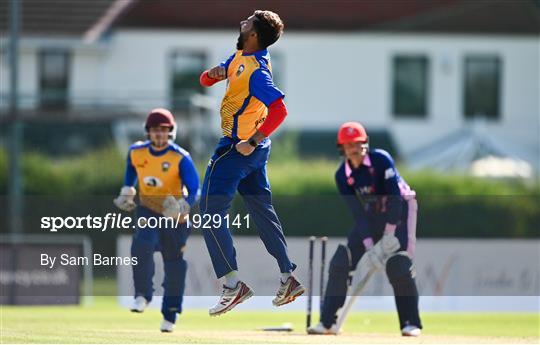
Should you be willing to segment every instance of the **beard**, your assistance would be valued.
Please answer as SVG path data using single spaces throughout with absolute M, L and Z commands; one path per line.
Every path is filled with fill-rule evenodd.
M 243 50 L 244 46 L 245 39 L 243 34 L 240 31 L 237 41 L 236 46 L 237 50 Z

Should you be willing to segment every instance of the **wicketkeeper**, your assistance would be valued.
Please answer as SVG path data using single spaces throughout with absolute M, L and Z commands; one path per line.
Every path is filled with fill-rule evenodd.
M 363 279 L 362 274 L 379 270 L 385 270 L 394 292 L 402 336 L 417 336 L 421 334 L 421 324 L 418 308 L 418 293 L 414 277 L 415 275 L 413 264 L 415 241 L 417 205 L 415 194 L 399 174 L 390 155 L 381 149 L 369 150 L 368 137 L 364 128 L 360 123 L 346 122 L 339 130 L 337 140 L 338 148 L 345 158 L 335 175 L 336 184 L 356 222 L 348 237 L 347 245 L 340 245 L 331 260 L 329 267 L 329 275 L 319 324 L 308 329 L 309 334 L 337 334 L 341 325 L 337 324 L 339 309 L 343 307 L 346 297 L 350 272 L 356 270 L 360 273 L 353 276 L 351 286 L 353 287 Z
M 154 274 L 154 263 L 153 256 L 155 251 L 160 251 L 163 259 L 165 276 L 163 283 L 164 292 L 162 307 L 163 320 L 161 326 L 161 332 L 172 332 L 177 315 L 181 313 L 187 265 L 183 257 L 186 242 L 190 232 L 185 222 L 185 216 L 188 215 L 199 194 L 199 178 L 189 153 L 174 143 L 176 132 L 176 124 L 172 113 L 165 109 L 159 108 L 151 111 L 146 120 L 145 128 L 148 141 L 137 142 L 129 148 L 124 183 L 118 198 L 114 200 L 115 205 L 126 212 L 136 210 L 137 228 L 132 240 L 131 255 L 139 260 L 133 267 L 135 298 L 131 311 L 142 313 L 153 297 L 152 279 Z M 139 206 L 135 204 L 136 182 L 139 190 Z M 170 222 L 165 222 L 163 217 L 171 217 Z M 151 228 L 152 224 L 160 226 Z

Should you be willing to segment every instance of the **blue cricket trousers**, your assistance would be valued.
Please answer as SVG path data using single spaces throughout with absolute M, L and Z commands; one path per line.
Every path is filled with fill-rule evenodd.
M 154 273 L 154 259 L 153 255 L 155 251 L 160 251 L 164 262 L 163 300 L 161 312 L 166 320 L 174 323 L 177 317 L 177 313 L 181 313 L 187 267 L 187 263 L 183 257 L 183 253 L 190 231 L 185 224 L 180 224 L 178 228 L 170 227 L 153 228 L 147 227 L 137 229 L 134 235 L 131 248 L 131 255 L 138 258 L 138 264 L 133 266 L 133 275 L 135 291 L 135 297 L 140 296 L 145 297 L 147 301 L 151 301 L 153 294 L 152 280 Z M 162 216 L 142 206 L 137 207 L 137 218 L 143 218 L 154 217 L 158 218 Z
M 259 235 L 269 253 L 275 258 L 282 273 L 293 271 L 297 266 L 289 260 L 286 242 L 280 222 L 272 204 L 272 196 L 270 187 L 267 177 L 266 166 L 270 152 L 270 140 L 267 139 L 257 147 L 251 155 L 245 157 L 235 150 L 235 141 L 229 138 L 224 137 L 220 141 L 207 168 L 203 185 L 200 204 L 201 214 L 225 216 L 230 208 L 234 196 L 237 190 L 242 196 L 248 212 L 256 227 Z M 232 271 L 238 270 L 235 250 L 230 230 L 222 220 L 220 227 L 202 229 L 206 245 L 209 252 L 216 276 L 220 278 Z
M 345 304 L 348 281 L 347 276 L 343 279 L 333 279 L 332 274 L 332 266 L 329 269 L 329 276 L 321 312 L 320 320 L 325 327 L 329 327 L 337 321 L 336 312 Z M 395 234 L 401 245 L 399 251 L 407 251 L 412 258 L 414 255 L 414 247 L 416 240 L 416 228 L 417 206 L 416 200 L 411 200 L 404 206 L 402 218 L 396 229 Z M 400 329 L 404 327 L 409 321 L 421 328 L 421 323 L 418 310 L 418 295 L 403 296 L 396 294 L 396 289 L 393 285 L 395 296 L 395 300 L 400 323 Z M 351 259 L 349 270 L 351 271 L 355 269 L 359 261 L 366 251 L 360 234 L 356 231 L 357 226 L 349 233 L 347 247 L 350 249 Z M 373 230 L 374 235 L 373 239 L 375 243 L 380 240 L 384 231 L 384 227 L 386 223 L 384 219 L 379 219 L 372 221 L 361 219 L 360 221 L 366 222 L 366 226 Z M 343 291 L 342 295 L 334 291 Z

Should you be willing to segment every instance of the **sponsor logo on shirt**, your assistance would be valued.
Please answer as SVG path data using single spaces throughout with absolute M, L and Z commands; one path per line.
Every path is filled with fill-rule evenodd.
M 261 117 L 262 118 L 256 120 L 255 123 L 256 128 L 260 123 L 262 123 L 266 120 L 266 116 L 265 116 Z
M 148 160 L 146 158 L 143 163 L 137 164 L 137 167 L 142 168 L 143 168 L 148 164 Z
M 395 177 L 396 174 L 394 169 L 393 168 L 389 168 L 385 170 L 385 179 L 390 179 L 394 177 Z
M 237 78 L 244 70 L 245 68 L 246 67 L 242 64 L 241 64 L 238 69 L 236 73 Z
M 143 181 L 146 186 L 153 187 L 161 187 L 163 186 L 163 182 L 158 178 L 153 176 L 148 176 L 144 177 Z
M 170 163 L 168 162 L 163 162 L 162 165 L 162 170 L 163 172 L 167 172 L 168 171 L 170 167 Z
M 359 187 L 358 190 L 361 194 L 370 194 L 375 191 L 374 190 L 373 186 L 366 186 L 362 187 Z

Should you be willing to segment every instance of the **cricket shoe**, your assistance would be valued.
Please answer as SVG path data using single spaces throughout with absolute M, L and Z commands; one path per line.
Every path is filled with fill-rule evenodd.
M 307 329 L 307 333 L 311 335 L 336 335 L 340 333 L 339 329 L 337 329 L 337 325 L 333 324 L 330 328 L 327 328 L 320 322 L 314 326 L 312 326 Z
M 148 305 L 148 303 L 146 299 L 142 296 L 137 296 L 134 300 L 133 304 L 130 310 L 133 312 L 140 313 L 144 312 L 145 309 Z
M 421 335 L 421 329 L 416 326 L 412 325 L 406 325 L 401 331 L 402 336 L 404 336 L 417 337 Z
M 174 323 L 171 322 L 164 319 L 161 324 L 160 329 L 161 332 L 168 333 L 172 332 L 174 328 Z
M 299 296 L 303 294 L 306 290 L 304 286 L 296 280 L 295 276 L 290 276 L 285 283 L 281 282 L 281 285 L 278 291 L 276 296 L 272 302 L 274 306 L 281 306 L 289 303 L 295 300 Z
M 239 281 L 234 288 L 230 288 L 224 285 L 222 294 L 217 304 L 209 309 L 209 316 L 218 316 L 227 312 L 233 309 L 237 305 L 248 299 L 253 296 L 253 290 L 243 282 Z

